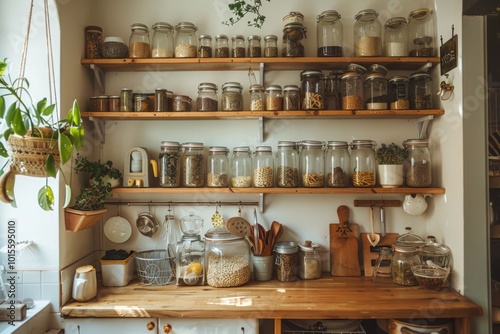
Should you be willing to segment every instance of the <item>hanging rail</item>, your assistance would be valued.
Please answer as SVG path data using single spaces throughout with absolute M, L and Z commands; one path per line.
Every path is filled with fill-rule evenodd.
M 120 205 L 133 206 L 220 206 L 218 207 L 227 206 L 255 206 L 260 208 L 262 202 L 258 201 L 253 202 L 233 201 L 177 201 L 111 201 L 104 203 L 107 205 L 115 205 L 122 206 Z

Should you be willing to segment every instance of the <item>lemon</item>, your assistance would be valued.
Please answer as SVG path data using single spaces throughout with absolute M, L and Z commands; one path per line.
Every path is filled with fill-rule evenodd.
M 191 274 L 193 274 L 197 276 L 201 276 L 202 274 L 202 270 L 203 268 L 201 263 L 199 262 L 193 262 L 189 264 L 186 270 L 186 275 Z

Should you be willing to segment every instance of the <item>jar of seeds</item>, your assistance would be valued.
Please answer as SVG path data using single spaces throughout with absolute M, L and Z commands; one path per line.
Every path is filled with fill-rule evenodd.
M 222 89 L 221 106 L 222 111 L 242 111 L 243 109 L 242 85 L 237 82 L 227 82 L 222 85 Z
M 182 186 L 187 187 L 204 187 L 205 174 L 203 148 L 204 150 L 203 143 L 195 142 L 189 142 L 182 144 L 183 151 L 182 160 Z
M 233 155 L 231 161 L 231 169 L 230 173 L 231 177 L 231 187 L 241 188 L 252 187 L 252 162 L 250 148 L 247 146 L 243 146 L 241 147 L 235 147 L 233 150 Z
M 388 86 L 388 90 L 389 106 L 391 110 L 402 110 L 410 108 L 409 91 L 409 81 L 407 77 L 401 76 L 393 76 L 389 81 Z
M 325 172 L 327 178 L 326 183 L 326 187 L 348 187 L 350 183 L 350 156 L 347 142 L 343 141 L 328 141 L 325 162 L 326 165 Z
M 97 26 L 86 26 L 85 29 L 85 58 L 90 59 L 101 58 L 102 40 L 102 28 Z
M 303 187 L 324 187 L 324 154 L 323 149 L 325 143 L 321 141 L 305 140 L 300 143 L 301 147 L 300 158 L 300 168 Z
M 217 86 L 212 83 L 199 83 L 198 88 L 197 107 L 197 111 L 217 111 L 218 109 Z
M 211 58 L 212 56 L 212 37 L 207 34 L 203 34 L 199 36 L 199 40 L 198 57 L 201 58 Z
M 282 90 L 280 85 L 276 85 L 272 84 L 274 85 L 269 85 L 266 89 L 266 110 L 269 111 L 278 111 L 283 110 L 283 101 Z
M 378 18 L 379 13 L 372 9 L 366 9 L 361 11 L 355 15 L 354 32 L 354 56 L 382 56 L 382 25 Z
M 248 108 L 252 111 L 263 111 L 266 109 L 265 106 L 265 91 L 262 85 L 257 84 L 253 84 L 255 85 L 250 86 L 250 108 Z
M 272 150 L 270 146 L 257 146 L 255 152 L 255 156 L 252 162 L 253 170 L 253 186 L 260 188 L 268 188 L 274 186 L 273 168 L 273 159 Z
M 229 187 L 229 168 L 228 151 L 227 147 L 217 146 L 213 146 L 209 148 L 209 153 L 207 159 L 207 180 L 206 185 L 209 187 Z
M 264 57 L 277 57 L 278 55 L 278 50 L 277 41 L 278 37 L 275 35 L 266 35 L 264 38 L 264 44 L 265 42 L 264 51 Z
M 432 81 L 431 76 L 427 73 L 422 72 L 418 72 L 410 75 L 410 89 L 409 93 L 410 99 L 410 109 L 432 109 L 433 106 L 432 101 Z
M 246 54 L 245 44 L 245 40 L 243 35 L 236 35 L 232 37 L 232 57 L 235 58 L 244 58 Z
M 302 39 L 306 38 L 306 34 L 307 30 L 301 23 L 289 23 L 285 25 L 283 32 L 282 51 L 282 57 L 305 57 L 305 51 L 304 46 L 302 43 Z
M 262 55 L 261 41 L 261 37 L 257 35 L 250 35 L 248 38 L 248 52 L 247 50 L 248 57 L 254 58 L 257 57 L 261 57 Z
M 275 160 L 275 165 L 276 185 L 279 187 L 299 187 L 299 179 L 300 175 L 299 168 L 299 152 L 297 143 L 293 141 L 279 141 L 277 147 L 276 155 Z
M 189 22 L 181 22 L 176 26 L 175 47 L 175 58 L 196 58 L 198 53 L 197 50 L 198 49 L 197 44 L 198 42 L 196 34 L 197 28 L 193 23 Z
M 146 25 L 139 23 L 134 23 L 131 27 L 132 32 L 129 41 L 129 58 L 150 58 L 150 44 L 148 28 Z
M 279 281 L 286 282 L 290 282 L 298 280 L 298 247 L 297 243 L 293 242 L 288 242 L 284 241 L 276 243 L 275 248 L 275 261 L 276 277 Z
M 283 89 L 283 110 L 286 111 L 293 111 L 300 110 L 300 94 L 299 87 L 296 85 L 285 85 Z
M 169 23 L 165 22 L 158 22 L 153 25 L 153 33 L 151 49 L 151 57 L 156 58 L 170 58 L 174 57 L 174 38 L 173 27 Z
M 376 183 L 376 166 L 375 153 L 374 149 L 377 143 L 371 140 L 355 140 L 350 144 L 351 148 L 351 159 L 352 181 L 354 187 L 373 187 Z
M 432 183 L 432 171 L 431 156 L 429 148 L 429 139 L 408 139 L 403 144 L 408 150 L 406 181 L 407 186 L 412 187 L 429 187 Z
M 180 157 L 180 145 L 178 142 L 168 141 L 161 141 L 161 150 L 159 156 L 159 185 L 162 187 L 179 187 L 181 178 L 180 167 L 181 160 Z
M 324 88 L 323 75 L 321 71 L 317 70 L 306 70 L 301 72 L 300 76 L 301 80 L 301 104 L 302 110 L 320 110 L 324 109 Z
M 229 51 L 228 36 L 223 34 L 216 35 L 215 42 L 216 45 L 215 48 L 215 58 L 228 58 L 229 56 Z
M 362 76 L 366 70 L 365 68 L 359 65 L 355 64 L 350 64 L 341 78 L 341 80 L 342 110 L 358 110 L 364 108 L 364 100 L 363 95 L 364 87 L 363 83 Z

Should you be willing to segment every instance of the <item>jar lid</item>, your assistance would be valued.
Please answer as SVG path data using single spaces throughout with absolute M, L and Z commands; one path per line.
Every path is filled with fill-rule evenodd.
M 318 23 L 321 19 L 325 18 L 330 20 L 333 19 L 333 21 L 337 20 L 341 18 L 341 15 L 335 10 L 326 10 L 321 13 L 322 14 L 317 15 L 317 21 Z
M 244 36 L 242 35 L 234 35 L 236 36 L 232 36 L 231 40 L 232 38 L 233 41 L 237 39 L 242 40 L 244 40 Z
M 360 74 L 364 74 L 366 72 L 366 68 L 358 64 L 353 63 L 349 63 L 351 64 L 348 64 L 346 69 L 346 73 L 349 72 L 355 72 Z
M 255 150 L 255 152 L 272 152 L 272 150 L 271 146 L 257 146 Z
M 104 42 L 103 43 L 113 42 L 122 43 L 120 44 L 125 44 L 123 39 L 119 37 L 115 36 L 109 36 L 104 38 Z
M 310 147 L 315 148 L 322 147 L 324 146 L 324 142 L 320 141 L 312 140 L 303 140 L 305 141 L 301 141 L 300 144 L 301 146 L 309 148 Z
M 296 29 L 300 29 L 305 33 L 307 32 L 307 28 L 305 27 L 300 23 L 287 23 L 289 24 L 285 24 L 283 31 L 284 32 L 289 29 L 293 28 Z
M 174 148 L 179 148 L 180 146 L 179 142 L 171 141 L 161 141 L 161 148 L 167 147 Z
M 130 91 L 131 93 L 132 89 L 128 88 L 122 88 L 121 91 L 124 91 L 129 92 Z
M 372 80 L 376 78 L 385 78 L 385 75 L 383 73 L 379 72 L 374 72 L 367 74 L 367 75 L 365 79 L 367 81 Z
M 202 34 L 199 36 L 199 40 L 206 39 L 210 40 L 211 42 L 212 38 L 210 35 L 206 34 Z
M 406 18 L 402 17 L 395 17 L 387 20 L 384 26 L 387 29 L 400 29 L 407 25 L 407 21 Z
M 251 85 L 249 89 L 250 92 L 262 92 L 264 91 L 264 87 L 262 85 L 258 84 L 253 84 L 255 85 Z
M 275 35 L 266 35 L 264 38 L 265 41 L 270 40 L 276 40 L 279 38 Z
M 429 139 L 409 139 L 403 142 L 404 147 L 405 146 L 428 146 L 429 144 Z
M 213 90 L 217 91 L 217 85 L 213 83 L 205 82 L 204 83 L 200 83 L 198 86 L 198 90 Z
M 205 233 L 205 239 L 206 241 L 217 242 L 223 242 L 230 241 L 241 240 L 245 239 L 243 237 L 232 234 L 228 231 L 226 227 L 222 226 L 218 227 L 216 227 L 212 228 Z
M 283 89 L 283 91 L 298 91 L 299 89 L 300 88 L 296 85 L 285 85 Z
M 201 236 L 198 234 L 184 234 L 183 236 L 182 234 L 181 241 L 195 242 L 200 241 L 201 241 Z
M 378 64 L 371 64 L 368 69 L 368 73 L 379 73 L 385 75 L 387 74 L 388 70 L 385 66 Z
M 184 148 L 195 149 L 203 149 L 203 143 L 197 142 L 187 142 L 180 145 Z
M 227 153 L 228 152 L 228 148 L 227 147 L 219 146 L 212 146 L 209 148 L 209 152 L 213 153 L 218 152 L 223 152 Z
M 427 239 L 427 243 L 426 243 L 421 247 L 419 251 L 421 255 L 430 256 L 447 256 L 451 254 L 451 252 L 450 248 L 443 244 L 436 242 L 434 236 L 428 236 Z
M 343 80 L 351 77 L 361 77 L 362 73 L 361 73 L 354 71 L 350 71 L 345 73 L 341 76 L 342 81 Z
M 239 147 L 235 147 L 233 148 L 233 152 L 250 152 L 250 147 L 246 146 L 241 146 Z
M 168 29 L 172 30 L 173 29 L 172 25 L 166 22 L 157 22 L 151 27 L 154 29 Z
M 294 22 L 298 23 L 302 23 L 304 19 L 304 15 L 301 13 L 296 11 L 292 11 L 285 15 L 282 20 L 285 24 Z
M 224 34 L 219 34 L 214 37 L 217 39 L 223 39 L 228 40 L 228 36 Z
M 96 98 L 101 99 L 107 99 L 110 97 L 106 95 L 102 95 L 100 96 L 96 96 Z
M 102 28 L 98 26 L 86 26 L 85 29 L 85 31 L 97 31 L 102 32 Z
M 376 146 L 377 145 L 375 141 L 371 140 L 353 140 L 350 144 L 350 146 L 354 148 L 363 147 L 367 147 L 372 148 Z
M 193 30 L 197 31 L 197 27 L 192 23 L 187 21 L 177 23 L 176 30 L 185 29 L 195 29 Z
M 301 243 L 298 244 L 300 250 L 304 252 L 309 252 L 317 250 L 320 248 L 320 245 L 316 243 L 312 243 L 311 241 L 307 240 L 305 242 Z
M 258 35 L 251 35 L 246 38 L 250 41 L 252 40 L 256 40 L 260 41 L 261 39 L 262 38 Z
M 433 12 L 431 9 L 427 8 L 419 8 L 421 9 L 416 9 L 410 12 L 409 16 L 409 20 L 413 19 L 420 20 L 427 18 L 427 17 L 433 13 Z
M 323 74 L 321 70 L 305 70 L 301 72 L 300 75 L 301 79 L 302 77 L 319 76 L 323 77 Z
M 348 147 L 348 143 L 345 141 L 328 141 L 327 146 L 333 148 L 346 148 Z
M 292 254 L 297 252 L 298 250 L 298 244 L 292 241 L 288 242 L 286 241 L 282 241 L 284 242 L 280 242 L 276 243 L 275 248 L 274 246 L 275 250 L 276 253 L 285 254 Z
M 419 77 L 431 78 L 430 74 L 429 74 L 425 72 L 416 72 L 410 75 L 410 79 L 413 79 Z
M 118 99 L 121 98 L 117 95 L 111 95 L 110 94 L 109 99 Z
M 280 85 L 273 84 L 266 86 L 266 91 L 281 91 L 282 89 Z
M 135 23 L 131 25 L 131 30 L 143 30 L 147 32 L 148 31 L 148 27 L 144 24 L 140 23 Z
M 187 216 L 185 216 L 180 219 L 180 223 L 181 229 L 184 234 L 192 235 L 199 234 L 203 227 L 203 219 L 199 216 L 195 215 L 194 212 L 190 212 Z
M 373 20 L 379 16 L 379 13 L 373 9 L 367 9 L 357 12 L 359 13 L 355 15 L 355 20 L 357 20 L 361 19 L 364 21 L 368 21 Z
M 425 242 L 423 238 L 413 233 L 411 227 L 407 227 L 405 228 L 406 232 L 402 235 L 401 235 L 397 238 L 395 244 L 393 244 L 401 249 L 401 250 L 406 251 L 412 251 L 417 248 L 423 245 Z
M 403 76 L 394 76 L 389 79 L 389 82 L 407 82 L 410 80 L 407 77 Z
M 297 142 L 293 141 L 278 141 L 278 142 L 277 146 L 280 147 L 291 147 L 296 148 L 297 146 Z
M 163 88 L 157 88 L 156 87 L 155 92 L 167 92 L 167 89 Z
M 189 96 L 185 95 L 178 94 L 174 96 L 174 100 L 181 100 L 192 101 L 192 100 Z
M 227 88 L 236 88 L 241 90 L 243 88 L 241 84 L 238 82 L 227 82 L 223 84 L 222 87 L 223 90 Z

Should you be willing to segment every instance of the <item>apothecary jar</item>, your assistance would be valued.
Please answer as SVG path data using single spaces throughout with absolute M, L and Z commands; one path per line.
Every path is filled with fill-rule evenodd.
M 181 22 L 176 26 L 175 47 L 175 58 L 196 58 L 198 54 L 198 49 L 197 51 L 198 43 L 198 39 L 196 34 L 197 28 L 193 23 L 189 22 Z
M 378 18 L 379 13 L 372 9 L 366 9 L 360 11 L 355 17 L 356 22 L 354 24 L 354 56 L 382 56 L 382 26 Z
M 369 140 L 355 140 L 350 144 L 351 148 L 351 159 L 352 181 L 354 187 L 373 187 L 376 183 L 376 166 L 375 153 L 374 149 L 376 145 L 376 142 Z

